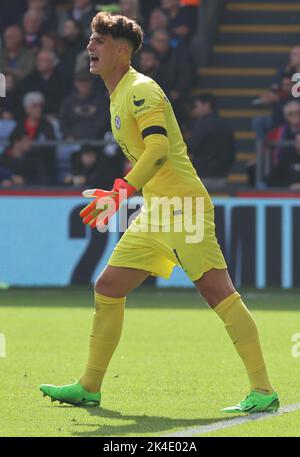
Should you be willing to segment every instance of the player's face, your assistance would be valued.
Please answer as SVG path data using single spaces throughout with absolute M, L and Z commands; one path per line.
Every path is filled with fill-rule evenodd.
M 90 71 L 91 73 L 100 75 L 105 74 L 113 70 L 117 59 L 118 50 L 118 46 L 117 41 L 113 39 L 110 35 L 101 35 L 97 33 L 93 33 L 90 38 L 89 42 L 87 46 L 87 50 L 89 54 L 90 60 Z

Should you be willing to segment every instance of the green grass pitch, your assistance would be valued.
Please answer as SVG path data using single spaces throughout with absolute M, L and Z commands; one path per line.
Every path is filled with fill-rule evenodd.
M 6 358 L 0 358 L 0 399 L 1 417 L 0 436 L 65 436 L 78 437 L 101 436 L 158 436 L 235 417 L 220 413 L 221 408 L 236 403 L 247 393 L 248 385 L 242 364 L 235 352 L 221 321 L 204 303 L 194 290 L 162 290 L 141 288 L 128 297 L 124 329 L 119 347 L 115 353 L 104 382 L 102 407 L 86 409 L 52 403 L 39 392 L 39 383 L 65 384 L 75 381 L 80 376 L 86 361 L 93 308 L 93 288 L 71 288 L 66 289 L 23 289 L 0 291 L 0 332 L 6 336 Z M 300 402 L 300 359 L 292 356 L 292 335 L 300 332 L 300 308 L 299 291 L 286 292 L 277 290 L 269 290 L 261 292 L 246 290 L 243 296 L 257 322 L 270 375 L 284 405 Z M 300 410 L 294 412 L 209 433 L 202 436 L 300 436 Z

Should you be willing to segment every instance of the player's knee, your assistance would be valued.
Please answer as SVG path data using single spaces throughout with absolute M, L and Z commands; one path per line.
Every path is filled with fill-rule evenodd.
M 235 289 L 233 285 L 227 270 L 218 270 L 212 269 L 203 275 L 202 278 L 195 282 L 196 287 L 200 293 L 211 307 L 213 307 L 235 292 Z
M 115 297 L 119 297 L 123 296 L 121 291 L 119 287 L 114 278 L 110 277 L 110 275 L 108 274 L 102 274 L 97 280 L 94 287 L 95 292 L 97 293 L 105 296 L 114 298 Z
M 222 301 L 231 295 L 235 292 L 235 288 L 227 286 L 222 287 L 222 285 L 218 286 L 218 284 L 204 284 L 197 288 L 210 307 L 214 307 Z
M 97 280 L 94 287 L 95 292 L 99 294 L 107 296 L 111 296 L 112 288 L 112 281 L 108 278 L 103 275 L 101 275 Z

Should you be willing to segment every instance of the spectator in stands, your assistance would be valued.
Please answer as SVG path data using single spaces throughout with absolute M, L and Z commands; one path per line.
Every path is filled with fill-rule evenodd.
M 222 190 L 226 185 L 226 179 L 234 164 L 236 147 L 235 146 L 234 135 L 231 127 L 226 120 L 220 118 L 216 109 L 216 102 L 214 96 L 208 93 L 195 97 L 191 114 L 192 120 L 189 137 L 187 141 L 188 152 L 198 174 L 209 190 Z
M 45 98 L 45 114 L 56 117 L 58 114 L 62 99 L 66 96 L 69 91 L 68 83 L 57 68 L 57 56 L 51 51 L 42 50 L 37 54 L 36 70 L 24 80 L 22 87 L 24 93 L 35 91 L 42 92 Z
M 285 75 L 289 75 L 290 77 L 295 73 L 299 73 L 300 71 L 300 45 L 296 45 L 291 49 L 288 62 L 285 66 L 279 68 L 275 77 L 272 87 L 274 90 L 278 89 L 281 80 L 284 74 Z
M 297 133 L 300 129 L 299 118 L 298 113 L 300 105 L 290 94 L 290 91 L 288 94 L 288 100 L 285 104 L 279 100 L 274 106 L 272 117 L 263 116 L 255 118 L 253 121 L 253 126 L 256 132 L 257 139 L 266 140 L 277 142 L 286 141 L 293 141 Z M 254 186 L 256 177 L 256 158 L 247 162 L 246 167 L 250 186 Z M 278 146 L 272 149 L 271 154 L 271 164 L 273 167 L 277 165 L 280 155 L 285 153 L 285 147 Z M 287 78 L 287 86 L 290 87 L 291 83 L 290 78 Z M 277 127 L 271 131 L 270 129 L 272 125 Z M 277 122 L 275 123 L 272 119 L 276 119 L 277 114 Z M 278 125 L 281 119 L 282 119 L 281 125 Z
M 51 124 L 43 115 L 43 110 L 45 102 L 45 98 L 42 93 L 38 92 L 29 92 L 24 96 L 23 100 L 23 104 L 25 115 L 22 125 L 26 133 L 31 139 L 38 140 L 54 140 L 55 138 L 53 128 Z
M 33 71 L 35 62 L 35 58 L 32 51 L 24 47 L 23 36 L 22 29 L 17 25 L 13 25 L 6 28 L 4 32 L 4 47 L 0 51 L 0 72 L 6 75 L 11 74 L 19 81 L 23 79 Z
M 194 8 L 187 7 L 185 6 L 181 6 L 179 0 L 161 0 L 161 7 L 167 12 L 169 20 L 169 30 L 172 38 L 175 45 L 183 41 L 188 41 L 194 32 L 196 27 L 197 20 L 197 16 L 195 13 Z
M 83 146 L 79 152 L 75 152 L 72 157 L 72 174 L 66 175 L 64 180 L 65 184 L 70 184 L 76 186 L 86 186 L 99 187 L 99 183 L 101 182 L 101 176 L 102 172 L 100 169 L 98 161 L 98 154 L 97 149 L 91 146 L 87 145 Z
M 101 139 L 106 131 L 110 129 L 109 116 L 109 101 L 107 93 L 104 94 L 93 91 L 93 77 L 88 73 L 84 72 L 76 75 L 75 80 L 76 93 L 69 95 L 62 103 L 60 114 L 60 120 L 61 130 L 64 138 L 72 140 L 77 139 Z
M 171 47 L 170 42 L 170 34 L 165 30 L 157 30 L 152 35 L 150 41 L 150 45 L 155 49 L 159 56 L 160 62 L 159 74 L 158 78 L 161 86 L 168 96 L 173 106 L 179 122 L 183 122 L 183 115 L 184 111 L 183 106 L 183 102 L 189 90 L 192 86 L 195 78 L 195 74 L 188 49 L 183 44 L 175 48 Z
M 295 100 L 289 102 L 284 106 L 283 110 L 285 122 L 275 130 L 273 131 L 271 140 L 279 142 L 286 141 L 293 141 L 298 133 L 300 133 L 300 102 Z M 285 151 L 285 147 L 279 147 L 275 149 L 272 156 L 273 160 L 273 164 L 276 165 L 281 155 L 284 155 Z
M 87 54 L 85 49 L 86 45 L 86 41 L 84 37 L 79 23 L 72 19 L 69 19 L 64 22 L 63 27 L 62 42 L 64 51 L 63 58 L 60 63 L 60 68 L 62 72 L 69 80 L 73 80 L 76 59 L 79 54 L 83 51 Z
M 145 75 L 155 80 L 159 85 L 160 83 L 159 71 L 160 65 L 159 56 L 157 52 L 150 46 L 144 46 L 140 52 L 139 51 L 139 55 L 138 70 Z
M 0 119 L 17 119 L 21 117 L 22 111 L 20 100 L 21 100 L 21 94 L 17 84 L 16 85 L 16 80 L 14 76 L 10 74 L 8 74 L 5 81 L 6 83 L 6 97 L 1 99 L 0 110 Z
M 40 44 L 41 33 L 41 29 L 43 20 L 42 12 L 35 10 L 27 10 L 23 17 L 23 22 L 24 40 L 26 47 L 31 49 L 36 52 Z
M 141 24 L 142 20 L 140 13 L 139 2 L 139 0 L 119 0 L 120 12 L 120 14 L 137 21 Z
M 1 98 L 0 105 L 0 156 L 5 149 L 5 144 L 1 143 L 6 141 L 7 140 L 16 126 L 16 119 L 20 118 L 22 114 L 21 99 L 20 92 L 16 84 L 15 79 L 12 75 L 6 75 L 6 97 Z
M 168 15 L 167 15 L 166 11 L 160 8 L 154 8 L 151 12 L 149 18 L 147 30 L 148 33 L 151 34 L 157 30 L 166 29 L 168 29 L 169 21 Z
M 53 4 L 56 2 L 51 2 L 48 0 L 28 0 L 28 9 L 36 12 L 42 15 L 42 20 L 41 33 L 45 33 L 49 31 L 55 31 L 58 25 L 57 16 L 55 8 Z
M 144 0 L 140 1 L 140 8 L 142 16 L 143 17 L 148 19 L 151 13 L 151 12 L 154 8 L 158 8 L 160 5 L 160 1 L 162 0 L 151 0 L 143 1 Z
M 40 50 L 43 50 L 50 51 L 56 54 L 57 60 L 61 61 L 60 60 L 64 52 L 64 48 L 62 40 L 58 35 L 56 32 L 46 32 L 41 36 L 40 43 Z
M 76 186 L 90 186 L 99 187 L 99 183 L 101 179 L 101 171 L 98 165 L 98 155 L 96 149 L 88 145 L 81 148 L 78 154 L 76 151 L 72 156 L 72 172 L 70 175 L 66 175 L 64 180 L 65 184 L 70 184 Z
M 284 122 L 283 107 L 289 101 L 294 100 L 291 92 L 293 83 L 289 74 L 283 74 L 279 86 L 275 89 L 271 89 L 263 93 L 259 98 L 254 101 L 255 105 L 267 107 L 272 109 L 271 115 L 259 116 L 255 117 L 252 122 L 252 127 L 256 135 L 256 140 L 264 140 L 268 132 L 276 128 Z
M 290 56 L 289 61 L 287 67 L 284 71 L 284 73 L 290 72 L 289 73 L 292 75 L 294 73 L 300 72 L 300 45 L 297 45 L 292 48 L 290 52 Z
M 90 37 L 91 31 L 90 25 L 93 18 L 97 12 L 93 5 L 91 0 L 73 0 L 73 4 L 72 8 L 68 11 L 67 16 L 68 19 L 72 19 L 80 23 L 84 35 L 87 40 Z
M 287 148 L 280 156 L 278 163 L 274 168 L 271 174 L 266 179 L 268 185 L 271 186 L 288 187 L 292 190 L 300 190 L 300 132 L 295 135 L 295 146 Z M 300 115 L 300 107 L 299 109 L 299 117 Z
M 55 140 L 55 133 L 52 125 L 43 115 L 43 110 L 45 99 L 42 93 L 36 92 L 29 92 L 24 96 L 23 101 L 25 116 L 23 120 L 18 124 L 17 129 L 22 132 L 31 139 L 35 141 L 40 141 Z M 34 147 L 32 154 L 36 160 L 40 162 L 40 181 L 44 183 L 44 184 L 53 183 L 55 179 L 55 148 L 51 146 Z
M 293 141 L 297 133 L 300 132 L 300 102 L 294 99 L 295 100 L 290 101 L 285 105 L 283 109 L 284 119 L 284 123 L 274 130 L 272 135 L 272 139 L 276 141 Z
M 116 177 L 122 174 L 122 162 L 119 154 L 107 155 L 104 148 L 99 149 L 87 144 L 82 147 L 80 151 L 73 153 L 71 163 L 72 161 L 72 170 L 71 174 L 66 176 L 64 180 L 65 184 L 69 184 L 77 186 L 86 186 L 106 188 L 111 188 Z
M 28 184 L 33 184 L 38 182 L 39 170 L 38 162 L 34 160 L 31 149 L 32 145 L 32 140 L 21 131 L 15 130 L 11 136 L 10 141 L 10 145 L 4 153 L 0 157 L 0 182 L 3 187 L 22 186 Z
M 89 70 L 90 65 L 90 61 L 89 56 L 85 48 L 84 50 L 79 53 L 76 58 L 75 65 L 75 74 L 80 73 L 85 71 L 88 72 Z

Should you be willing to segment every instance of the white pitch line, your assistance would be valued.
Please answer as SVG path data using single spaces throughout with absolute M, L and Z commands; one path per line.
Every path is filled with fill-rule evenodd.
M 280 408 L 277 413 L 258 413 L 232 419 L 219 421 L 214 423 L 205 425 L 198 427 L 192 427 L 166 435 L 161 436 L 168 437 L 190 437 L 228 428 L 250 422 L 258 420 L 262 420 L 283 415 L 283 414 L 300 410 L 300 402 L 295 404 L 288 405 Z

